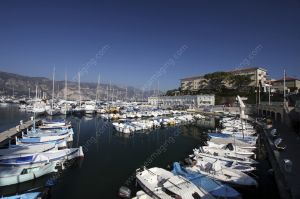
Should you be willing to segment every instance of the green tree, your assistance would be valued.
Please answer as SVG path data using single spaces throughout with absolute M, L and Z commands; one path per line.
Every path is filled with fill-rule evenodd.
M 243 88 L 248 87 L 252 80 L 251 81 L 251 76 L 249 75 L 236 75 L 231 77 L 231 82 L 230 82 L 239 92 L 242 91 Z

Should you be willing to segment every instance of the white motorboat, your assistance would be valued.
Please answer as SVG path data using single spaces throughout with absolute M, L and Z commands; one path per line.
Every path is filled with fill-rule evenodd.
M 254 179 L 248 175 L 240 171 L 224 167 L 218 160 L 214 163 L 207 162 L 203 160 L 198 159 L 196 165 L 192 167 L 187 167 L 186 169 L 194 172 L 198 172 L 202 174 L 207 176 L 225 183 L 227 183 L 233 186 L 242 187 L 252 188 L 256 188 L 258 184 L 257 183 L 255 179 Z
M 241 164 L 236 161 L 230 161 L 220 160 L 216 158 L 212 157 L 198 156 L 193 158 L 195 159 L 193 160 L 199 161 L 197 160 L 202 160 L 206 162 L 209 162 L 213 164 L 216 162 L 218 162 L 220 163 L 222 167 L 231 168 L 229 169 L 237 170 L 243 172 L 250 172 L 256 170 L 255 167 L 253 167 L 249 165 Z
M 217 154 L 210 154 L 201 152 L 199 149 L 193 149 L 194 155 L 198 157 L 209 157 L 214 158 L 220 160 L 231 161 L 235 161 L 240 164 L 249 165 L 258 164 L 258 162 L 252 159 L 245 157 L 237 158 L 239 157 L 229 157 L 231 156 L 227 157 L 220 156 Z
M 31 144 L 24 144 L 14 145 L 10 145 L 9 148 L 1 149 L 0 150 L 0 156 L 10 155 L 23 154 L 38 153 L 52 150 L 56 150 L 58 147 L 58 145 L 56 143 L 52 142 L 49 143 Z
M 246 149 L 244 149 L 231 143 L 225 144 L 227 145 L 221 144 L 216 144 L 212 142 L 207 141 L 209 142 L 207 142 L 208 148 L 221 149 L 219 150 L 229 151 L 233 152 L 233 153 L 247 157 L 251 157 L 251 156 L 255 155 L 255 153 Z
M 9 167 L 3 166 L 5 167 L 0 167 L 0 186 L 6 186 L 20 183 L 35 179 L 47 174 L 58 171 L 55 169 L 57 162 L 52 162 L 50 163 L 46 163 L 42 166 L 33 167 L 30 165 L 26 166 L 14 167 Z
M 60 109 L 58 108 L 49 108 L 51 109 L 47 109 L 46 111 L 48 115 L 52 116 L 56 115 L 60 113 Z
M 194 199 L 196 198 L 211 199 L 215 198 L 203 189 L 199 188 L 191 182 L 182 176 L 176 175 L 164 169 L 155 167 L 154 168 L 148 169 L 144 168 L 144 170 L 137 170 L 136 175 L 137 181 L 139 184 L 150 197 L 161 199 L 171 199 L 175 198 Z
M 22 166 L 27 165 L 36 166 L 40 166 L 46 163 L 51 162 L 59 161 L 62 162 L 76 158 L 82 157 L 84 156 L 83 152 L 82 147 L 78 147 L 80 148 L 74 148 L 58 150 L 45 152 L 29 154 L 22 154 L 12 155 L 0 156 L 0 166 Z
M 248 158 L 254 154 L 241 154 L 235 151 L 228 150 L 217 148 L 205 146 L 201 146 L 203 147 L 200 147 L 200 150 L 205 153 L 212 154 L 212 155 L 215 154 L 219 156 L 227 157 L 231 157 L 240 158 L 248 157 Z

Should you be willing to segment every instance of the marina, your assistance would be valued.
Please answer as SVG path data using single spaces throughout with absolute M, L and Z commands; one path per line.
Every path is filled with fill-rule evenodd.
M 0 0 L 0 199 L 83 199 L 87 198 L 120 199 L 300 199 L 300 75 L 299 70 L 300 36 L 300 0 L 292 0 L 271 2 L 266 0 L 255 1 L 153 0 L 84 0 L 62 0 L 58 1 L 42 0 Z
M 77 161 L 72 161 L 72 166 L 67 164 L 67 169 L 57 174 L 50 174 L 30 182 L 22 183 L 17 186 L 15 185 L 1 187 L 1 195 L 18 193 L 20 194 L 32 189 L 42 192 L 48 180 L 55 176 L 56 183 L 51 189 L 51 197 L 56 198 L 66 197 L 79 198 L 86 196 L 100 195 L 107 198 L 118 198 L 118 192 L 119 188 L 125 185 L 132 191 L 132 197 L 139 191 L 136 185 L 135 174 L 135 170 L 142 167 L 146 163 L 147 167 L 158 167 L 167 169 L 172 167 L 173 162 L 180 161 L 182 164 L 188 156 L 193 154 L 193 148 L 202 147 L 208 137 L 206 133 L 220 127 L 220 123 L 218 119 L 206 116 L 201 119 L 179 125 L 169 125 L 162 128 L 145 129 L 129 134 L 118 132 L 115 128 L 112 121 L 105 119 L 99 115 L 83 115 L 79 117 L 70 115 L 71 116 L 58 116 L 50 118 L 47 116 L 41 117 L 57 121 L 63 118 L 72 124 L 74 132 L 74 137 L 71 148 L 81 146 L 85 157 Z M 272 175 L 268 172 L 270 165 L 265 158 L 264 150 L 262 147 L 262 154 L 257 154 L 256 160 L 258 163 L 254 172 L 258 187 L 251 191 L 241 189 L 237 189 L 244 198 L 263 197 L 263 195 L 273 195 L 273 198 L 278 198 L 277 193 L 273 191 L 268 193 L 264 190 L 271 189 L 277 189 Z M 13 109 L 16 115 L 24 113 L 18 110 L 18 105 L 10 105 L 9 107 L 1 108 L 2 112 Z M 106 187 L 98 190 L 98 186 Z M 27 117 L 32 115 L 28 112 Z M 84 188 L 81 184 L 85 184 Z

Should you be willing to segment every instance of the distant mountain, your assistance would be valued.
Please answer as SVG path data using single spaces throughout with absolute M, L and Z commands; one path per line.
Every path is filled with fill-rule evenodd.
M 31 77 L 10 73 L 0 71 L 0 95 L 11 95 L 14 93 L 15 96 L 28 96 L 30 91 L 31 98 L 36 95 L 36 88 L 37 88 L 39 96 L 44 96 L 48 98 L 52 98 L 52 80 L 44 77 Z M 113 85 L 105 84 L 100 84 L 98 91 L 98 95 L 100 99 L 126 99 L 126 89 L 127 91 L 127 99 L 136 100 L 147 99 L 147 97 L 152 96 L 155 92 L 152 90 L 143 92 L 142 90 L 133 87 L 121 88 L 117 86 Z M 81 82 L 81 96 L 82 100 L 89 99 L 95 99 L 97 91 L 97 83 L 91 83 Z M 79 99 L 79 95 L 78 82 L 68 81 L 67 84 L 67 100 L 75 100 Z M 56 97 L 64 98 L 65 88 L 65 81 L 55 81 L 55 87 L 54 92 Z

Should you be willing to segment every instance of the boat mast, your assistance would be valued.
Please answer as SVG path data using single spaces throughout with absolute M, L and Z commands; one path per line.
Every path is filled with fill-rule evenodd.
M 64 97 L 67 102 L 67 74 L 65 71 L 65 87 L 64 91 L 66 91 L 64 93 Z
M 127 87 L 126 85 L 126 91 L 125 100 L 127 103 L 128 96 L 126 95 L 128 95 L 127 91 L 128 93 Z
M 111 84 L 111 80 L 110 82 L 109 90 L 111 97 L 111 103 L 112 101 L 112 95 Z
M 285 104 L 286 98 L 285 100 L 286 94 L 286 89 L 285 91 L 286 83 L 286 72 L 284 68 L 284 72 L 283 83 L 283 97 L 284 97 L 283 101 Z
M 36 86 L 36 101 L 37 99 L 37 84 Z
M 52 107 L 51 107 L 53 110 L 54 102 L 54 84 L 55 72 L 55 68 L 54 66 L 53 75 L 53 83 L 52 87 L 53 85 L 52 94 Z
M 96 103 L 100 98 L 100 94 L 99 90 L 100 84 L 100 74 L 99 72 L 97 85 L 96 98 Z
M 79 96 L 79 101 L 80 99 L 79 103 L 81 109 L 81 98 L 80 85 L 80 72 L 78 72 L 78 82 Z

